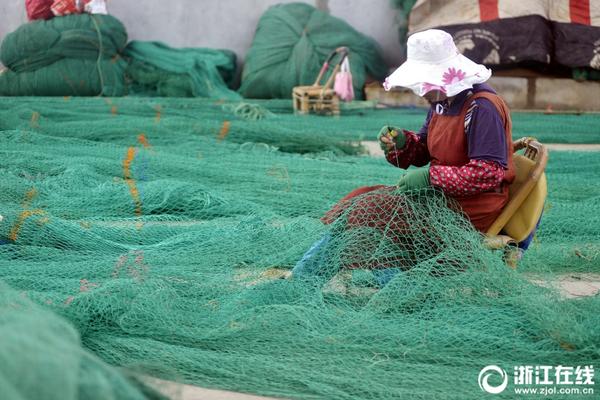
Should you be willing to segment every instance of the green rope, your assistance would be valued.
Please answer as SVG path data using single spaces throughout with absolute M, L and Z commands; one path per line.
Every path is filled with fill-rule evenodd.
M 98 37 L 99 48 L 98 49 L 98 57 L 96 63 L 98 71 L 100 83 L 100 92 L 97 96 L 102 96 L 105 90 L 104 85 L 105 86 L 103 73 L 101 64 L 103 52 L 103 45 L 102 36 L 98 22 L 95 17 L 91 14 L 91 20 L 93 24 Z
M 236 116 L 248 120 L 261 120 L 268 117 L 273 117 L 275 114 L 263 107 L 257 104 L 241 102 L 237 104 L 226 104 L 222 106 L 224 111 L 232 112 Z

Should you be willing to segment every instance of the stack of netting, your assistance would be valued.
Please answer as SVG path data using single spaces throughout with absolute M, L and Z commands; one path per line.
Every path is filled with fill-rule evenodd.
M 160 398 L 141 386 L 138 382 L 117 369 L 106 364 L 81 346 L 80 335 L 69 322 L 28 299 L 25 292 L 19 293 L 0 282 L 0 334 L 2 338 L 0 342 L 0 386 L 3 399 L 18 400 L 37 399 L 60 400 L 103 400 L 108 399 L 123 400 Z
M 500 255 L 486 250 L 462 216 L 447 207 L 447 200 L 436 191 L 401 193 L 385 189 L 351 200 L 332 224 L 324 225 L 318 218 L 350 190 L 362 185 L 393 184 L 403 172 L 375 158 L 319 153 L 283 153 L 265 141 L 286 143 L 290 134 L 313 136 L 325 129 L 332 137 L 350 136 L 345 119 L 310 118 L 300 119 L 295 131 L 278 129 L 291 114 L 250 112 L 263 119 L 245 119 L 235 114 L 239 105 L 159 99 L 69 99 L 57 101 L 49 99 L 2 99 L 8 110 L 0 113 L 1 146 L 0 234 L 9 244 L 0 245 L 0 279 L 35 303 L 21 315 L 38 319 L 37 309 L 62 315 L 78 330 L 82 345 L 108 363 L 141 373 L 198 385 L 290 398 L 348 399 L 421 398 L 481 399 L 477 377 L 484 366 L 497 364 L 510 373 L 518 365 L 585 366 L 600 362 L 599 297 L 564 299 L 554 286 L 566 273 L 600 274 L 600 189 L 594 181 L 600 170 L 596 153 L 552 153 L 548 170 L 550 196 L 538 237 L 516 272 L 505 267 Z M 290 270 L 316 241 L 322 243 L 314 259 L 318 261 L 303 278 L 277 279 Z M 0 375 L 12 380 L 19 370 L 16 363 L 0 363 Z M 54 336 L 74 337 L 70 327 L 58 319 Z M 0 318 L 13 310 L 17 295 L 11 295 L 0 310 Z M 101 381 L 116 390 L 128 381 L 113 378 Z M 16 344 L 21 359 L 35 351 L 21 342 Z M 391 266 L 398 269 L 385 286 L 380 278 Z M 512 378 L 507 389 L 497 398 L 514 398 Z M 374 116 L 352 115 L 354 125 Z M 265 103 L 261 106 L 276 111 L 282 104 Z M 29 363 L 33 375 L 39 364 Z
M 204 48 L 190 48 L 176 49 L 159 42 L 153 42 L 131 41 L 125 49 L 124 55 L 130 59 L 126 74 L 131 80 L 131 94 L 136 95 L 175 97 L 203 97 L 227 100 L 240 100 L 241 96 L 228 88 L 235 76 L 236 66 L 236 54 L 227 50 L 219 50 Z
M 174 49 L 161 43 L 134 41 L 126 46 L 127 36 L 124 26 L 113 16 L 81 14 L 28 23 L 5 37 L 0 50 L 0 61 L 9 68 L 0 77 L 0 95 L 11 96 L 25 96 L 29 95 L 44 96 L 122 96 L 129 93 L 140 96 L 203 97 L 227 100 L 239 100 L 241 96 L 227 87 L 234 79 L 236 68 L 235 54 L 231 51 L 198 48 Z
M 323 63 L 331 51 L 341 46 L 348 46 L 354 88 L 357 98 L 361 98 L 363 87 L 368 75 L 375 79 L 382 80 L 387 72 L 387 67 L 381 55 L 380 48 L 376 42 L 360 33 L 343 21 L 304 3 L 277 4 L 267 10 L 260 19 L 252 46 L 246 58 L 242 78 L 241 94 L 248 98 L 291 98 L 293 86 L 313 84 Z M 273 38 L 277 38 L 277 45 L 273 45 Z
M 127 43 L 127 33 L 120 21 L 111 16 L 82 14 L 32 22 L 23 25 L 14 32 L 6 36 L 0 49 L 0 61 L 9 69 L 0 74 L 0 95 L 9 96 L 66 96 L 70 95 L 83 96 L 103 95 L 108 96 L 123 96 L 126 92 L 124 78 L 126 64 L 118 55 Z

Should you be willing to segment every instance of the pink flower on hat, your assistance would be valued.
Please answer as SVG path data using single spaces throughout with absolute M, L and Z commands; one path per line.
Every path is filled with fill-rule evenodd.
M 447 96 L 451 97 L 463 91 L 488 80 L 492 72 L 483 65 L 474 62 L 463 55 L 458 50 L 450 34 L 438 29 L 430 29 L 415 33 L 408 38 L 407 45 L 407 60 L 390 75 L 384 85 L 387 91 L 393 87 L 404 87 L 410 89 L 418 96 L 422 96 L 430 90 L 438 89 L 426 84 L 433 83 L 444 88 Z
M 443 83 L 447 85 L 456 83 L 461 81 L 465 78 L 466 74 L 466 73 L 459 69 L 457 70 L 450 66 L 446 72 L 444 72 L 442 79 Z

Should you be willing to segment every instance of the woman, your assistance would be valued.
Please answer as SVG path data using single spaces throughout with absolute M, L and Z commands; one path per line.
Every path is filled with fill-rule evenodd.
M 397 193 L 434 187 L 444 192 L 446 196 L 455 200 L 476 229 L 484 233 L 501 212 L 508 201 L 508 189 L 515 176 L 512 155 L 511 121 L 508 107 L 492 88 L 484 83 L 492 74 L 485 66 L 477 64 L 460 54 L 450 34 L 440 30 L 433 29 L 413 34 L 407 42 L 408 58 L 383 84 L 386 91 L 398 86 L 410 88 L 416 94 L 425 98 L 431 105 L 425 123 L 417 134 L 385 125 L 377 136 L 388 162 L 399 168 L 407 169 L 411 165 L 424 168 L 410 170 L 401 177 L 397 187 L 377 186 L 359 188 L 347 195 L 322 218 L 325 224 L 333 223 L 340 215 L 345 214 L 344 230 L 367 227 L 378 229 L 398 244 L 402 237 L 410 233 L 410 216 L 407 211 L 398 212 L 398 207 L 388 210 L 378 205 L 399 203 L 391 201 Z M 339 235 L 329 234 L 313 245 L 293 270 L 293 276 L 306 276 L 323 275 L 322 265 L 332 238 Z M 353 260 L 343 265 L 350 268 L 391 268 L 388 262 L 375 265 L 357 265 Z
M 508 200 L 508 187 L 514 179 L 514 167 L 512 159 L 512 141 L 510 113 L 505 103 L 486 82 L 491 75 L 491 71 L 461 55 L 455 46 L 451 35 L 443 31 L 431 29 L 412 35 L 408 41 L 408 59 L 383 83 L 386 90 L 399 86 L 410 88 L 416 94 L 425 98 L 431 105 L 424 125 L 418 133 L 402 131 L 392 127 L 384 127 L 378 136 L 388 162 L 400 168 L 430 164 L 427 168 L 409 171 L 400 179 L 399 188 L 405 190 L 419 189 L 430 186 L 440 189 L 449 197 L 455 198 L 476 229 L 485 232 L 500 213 Z

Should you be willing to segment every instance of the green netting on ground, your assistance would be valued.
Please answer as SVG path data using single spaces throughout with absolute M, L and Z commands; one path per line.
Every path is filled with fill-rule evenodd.
M 47 96 L 70 95 L 91 96 L 95 95 L 120 96 L 125 94 L 124 72 L 126 64 L 119 56 L 127 41 L 127 33 L 120 21 L 111 16 L 82 14 L 51 19 L 47 21 L 42 20 L 25 24 L 4 38 L 0 52 L 0 60 L 9 70 L 0 74 L 0 95 L 21 96 L 34 95 Z
M 555 270 L 592 272 L 600 274 L 600 212 L 600 188 L 597 184 L 600 168 L 600 152 L 551 152 L 547 172 L 549 191 L 541 224 L 533 244 L 528 252 L 522 266 L 526 270 L 542 270 L 547 267 Z
M 172 97 L 202 97 L 233 100 L 240 100 L 242 96 L 228 88 L 226 82 L 231 83 L 235 75 L 236 67 L 236 57 L 233 52 L 226 50 L 218 50 L 202 48 L 190 48 L 176 49 L 159 42 L 153 42 L 131 41 L 124 50 L 124 55 L 131 59 L 127 72 L 128 76 L 132 80 L 130 92 L 135 95 L 161 96 Z
M 584 114 L 547 114 L 528 112 L 512 112 L 513 126 L 513 137 L 517 138 L 521 136 L 533 136 L 546 143 L 585 144 L 595 144 L 600 143 L 600 114 L 596 113 Z
M 123 97 L 107 99 L 64 98 L 3 98 L 0 110 L 0 128 L 8 130 L 34 128 L 54 135 L 57 131 L 63 136 L 75 136 L 97 141 L 109 140 L 116 135 L 126 135 L 132 128 L 142 133 L 154 130 L 165 133 L 164 137 L 159 135 L 156 140 L 170 140 L 170 135 L 182 132 L 188 133 L 188 139 L 197 136 L 206 136 L 239 143 L 254 142 L 276 147 L 282 151 L 300 153 L 333 152 L 337 154 L 360 154 L 366 150 L 356 145 L 360 141 L 376 140 L 376 134 L 384 124 L 418 131 L 425 118 L 425 110 L 417 108 L 411 109 L 377 109 L 365 102 L 347 103 L 340 118 L 311 115 L 295 116 L 289 100 L 245 100 L 241 102 L 228 102 L 204 99 L 134 98 Z M 543 143 L 600 143 L 600 116 L 595 114 L 573 115 L 550 115 L 530 113 L 513 113 L 514 129 L 513 137 L 535 136 Z M 86 129 L 82 133 L 81 120 L 86 120 Z
M 240 93 L 246 98 L 291 98 L 293 86 L 313 84 L 323 63 L 331 51 L 341 46 L 349 47 L 354 90 L 359 99 L 362 95 L 363 86 L 368 75 L 376 79 L 383 79 L 387 71 L 387 67 L 382 57 L 379 45 L 372 39 L 358 32 L 347 23 L 305 3 L 277 4 L 268 9 L 260 19 L 252 45 L 246 57 L 242 78 Z M 277 45 L 273 44 L 273 38 L 277 38 Z
M 479 237 L 459 214 L 447 208 L 447 200 L 437 191 L 403 193 L 385 189 L 358 197 L 341 208 L 334 223 L 325 226 L 318 218 L 350 190 L 363 185 L 393 185 L 403 172 L 378 159 L 325 152 L 300 154 L 280 152 L 266 141 L 286 143 L 288 134 L 312 134 L 302 129 L 311 120 L 280 113 L 257 120 L 236 119 L 228 104 L 158 99 L 91 99 L 8 99 L 0 117 L 0 215 L 0 235 L 8 244 L 0 245 L 0 279 L 38 305 L 67 319 L 78 330 L 83 346 L 110 364 L 150 375 L 204 386 L 298 399 L 483 398 L 476 379 L 483 366 L 498 365 L 510 373 L 516 365 L 597 365 L 600 360 L 599 297 L 565 299 L 554 286 L 564 274 L 600 274 L 599 189 L 594 178 L 600 173 L 598 153 L 552 152 L 548 169 L 549 195 L 544 218 L 536 239 L 516 272 L 505 267 L 500 254 L 482 248 Z M 314 252 L 312 273 L 281 280 L 317 240 L 323 244 Z M 297 130 L 263 130 L 271 118 L 298 118 Z M 387 285 L 381 284 L 381 266 L 400 269 Z M 242 142 L 235 130 L 260 126 Z M 496 398 L 515 398 L 512 384 Z M 0 375 L 10 373 L 14 367 L 0 364 Z M 264 102 L 261 107 L 276 110 L 281 104 Z M 224 135 L 223 124 L 229 118 L 231 131 Z
M 40 399 L 57 400 L 101 400 L 110 399 L 119 400 L 159 398 L 142 389 L 138 383 L 127 378 L 121 371 L 104 363 L 81 346 L 79 334 L 71 324 L 45 308 L 39 306 L 29 300 L 27 292 L 18 292 L 9 288 L 0 280 L 0 334 L 2 338 L 0 342 L 0 386 L 3 399 L 18 400 Z
M 26 129 L 34 126 L 43 131 L 52 134 L 59 131 L 62 136 L 72 135 L 98 141 L 108 140 L 115 136 L 127 137 L 133 128 L 142 133 L 155 130 L 165 132 L 165 136 L 158 135 L 156 141 L 171 140 L 170 136 L 182 134 L 186 141 L 193 140 L 198 136 L 219 138 L 238 143 L 255 142 L 277 147 L 283 151 L 301 153 L 331 151 L 337 153 L 355 153 L 363 151 L 352 143 L 352 138 L 360 136 L 366 139 L 374 134 L 371 128 L 363 129 L 350 122 L 341 126 L 326 118 L 297 118 L 290 112 L 289 101 L 261 101 L 247 109 L 240 102 L 228 103 L 220 101 L 200 99 L 188 100 L 181 99 L 133 98 L 91 99 L 71 98 L 63 99 L 49 98 L 45 99 L 5 98 L 0 113 L 0 126 L 4 129 Z M 88 120 L 85 132 L 81 131 L 81 120 Z M 252 115 L 264 117 L 261 119 L 252 119 Z M 269 109 L 276 111 L 274 115 Z

